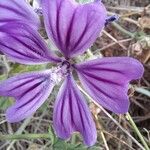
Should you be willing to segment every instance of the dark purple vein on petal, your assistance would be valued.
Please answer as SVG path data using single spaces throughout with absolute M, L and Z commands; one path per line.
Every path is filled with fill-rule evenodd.
M 32 38 L 29 36 L 26 37 L 32 40 L 30 41 L 33 41 L 41 50 L 41 51 L 45 52 L 45 49 L 43 49 L 43 44 L 40 43 L 42 42 L 39 42 L 38 38 L 37 40 L 37 35 L 33 34 L 31 30 L 28 30 L 29 32 L 33 37 Z M 38 36 L 40 36 L 39 34 Z M 44 46 L 45 46 L 45 45 L 44 44 Z
M 66 38 L 66 43 L 65 41 L 66 48 L 68 55 L 69 55 L 70 54 L 70 50 L 71 50 L 69 46 L 70 46 L 70 40 L 72 32 L 73 23 L 74 21 L 75 15 L 77 8 L 75 9 L 70 22 L 67 33 Z M 70 56 L 67 56 L 67 58 L 68 57 Z
M 71 123 L 71 125 L 74 130 L 74 126 L 75 122 L 74 124 L 73 111 L 73 107 L 72 109 L 73 105 L 73 101 L 71 91 L 70 87 L 69 89 L 70 91 L 68 96 L 69 102 L 69 106 L 70 112 L 69 110 L 70 114 L 71 119 L 70 117 L 71 120 L 70 125 Z
M 124 73 L 118 70 L 111 69 L 107 68 L 103 67 L 105 68 L 101 67 L 97 67 L 93 65 L 92 67 L 87 67 L 88 66 L 82 67 L 81 66 L 80 71 L 82 68 L 82 71 L 87 69 L 88 68 L 88 71 L 92 70 L 90 71 L 94 70 L 92 71 L 98 70 L 103 71 L 114 72 L 119 73 L 124 75 Z
M 21 12 L 16 10 L 17 9 L 11 8 L 11 7 L 0 4 L 0 7 L 7 10 L 12 11 L 16 14 L 18 14 L 24 17 L 26 17 L 26 15 L 25 14 Z
M 53 30 L 52 23 L 51 25 L 51 20 L 48 19 L 48 18 L 50 15 L 51 17 L 50 12 L 49 10 L 45 11 L 49 14 L 46 15 L 48 23 L 47 21 L 47 23 L 49 27 L 49 28 L 46 29 L 51 31 L 48 31 L 52 33 L 52 35 L 51 35 L 54 40 L 53 42 L 56 42 L 56 45 L 58 45 L 58 41 L 55 39 L 57 39 L 55 34 Z M 46 18 L 45 19 L 46 21 Z M 47 31 L 47 33 L 48 33 L 48 32 Z
M 33 46 L 29 45 L 21 41 L 23 41 L 16 37 L 13 37 L 16 41 L 20 42 L 23 46 L 27 47 L 29 49 L 29 51 L 26 51 L 27 56 L 29 56 L 31 58 L 35 57 L 34 55 L 31 55 L 31 53 L 35 53 L 36 55 L 38 55 L 38 58 L 40 56 L 40 57 L 43 56 L 43 57 L 46 57 L 42 53 L 38 51 L 38 49 L 35 49 Z M 30 50 L 32 50 L 31 52 Z M 27 52 L 29 53 L 27 54 Z M 30 54 L 30 55 L 28 55 L 28 54 Z M 34 56 L 32 57 L 32 56 Z M 41 49 L 40 49 L 41 50 Z M 37 56 L 36 57 L 37 57 Z
M 18 54 L 23 56 L 24 57 L 30 58 L 30 56 L 26 55 L 25 54 L 20 52 L 21 51 L 18 51 L 13 48 L 3 44 L 3 43 L 0 42 L 1 45 L 15 52 L 15 53 L 19 53 Z M 18 58 L 20 58 L 19 56 Z M 6 52 L 6 54 L 7 54 L 7 53 Z M 9 56 L 9 53 L 8 54 Z M 11 54 L 11 56 L 12 56 L 12 55 Z M 16 56 L 15 55 L 15 57 L 16 57 Z M 32 57 L 31 58 L 32 60 Z
M 100 89 L 102 88 L 100 88 L 95 84 L 91 82 L 88 78 L 84 76 L 84 77 L 94 88 L 105 96 L 109 97 L 110 99 L 114 99 L 114 98 L 114 97 L 113 97 L 109 95 L 105 92 L 102 90 Z M 117 98 L 115 96 L 115 98 L 115 99 Z
M 37 94 L 25 104 L 22 107 L 32 102 L 32 100 L 34 100 L 36 97 L 39 97 L 38 100 L 41 100 L 42 97 L 45 92 L 44 90 L 46 90 L 46 87 L 48 87 L 48 85 L 47 85 L 49 83 L 45 84 L 45 86 L 43 86 L 42 91 Z M 34 104 L 29 108 L 32 109 L 36 104 L 38 101 L 35 101 Z M 28 110 L 26 112 L 28 112 Z M 44 89 L 44 90 L 43 89 Z M 40 95 L 41 95 L 41 96 Z M 40 96 L 40 97 L 39 96 Z
M 63 110 L 67 109 L 63 106 L 67 106 L 64 104 L 67 102 L 68 94 L 69 92 L 67 88 L 66 92 L 66 96 L 64 91 L 64 94 L 62 98 L 63 101 L 61 107 L 62 105 L 61 111 L 62 109 L 61 116 L 61 120 L 62 124 L 65 125 L 64 118 L 65 114 L 64 115 L 65 111 Z M 63 126 L 64 129 L 67 133 L 68 129 L 66 127 L 66 126 Z
M 123 86 L 123 84 L 117 83 L 117 82 L 106 79 L 105 79 L 93 74 L 94 73 L 88 73 L 90 72 L 83 71 L 84 75 L 85 73 L 87 77 L 88 76 L 101 82 L 105 82 L 103 83 L 107 82 L 111 84 L 113 84 L 117 85 L 121 87 Z
M 18 110 L 22 108 L 33 101 L 33 100 L 39 96 L 40 96 L 41 92 L 39 92 L 36 94 L 26 102 L 22 104 L 22 105 L 17 108 Z
M 58 6 L 57 7 L 57 13 L 56 26 L 57 35 L 60 46 L 62 50 L 63 51 L 64 51 L 64 47 L 62 42 L 61 35 L 60 22 L 59 18 L 60 20 L 60 12 L 62 8 L 61 5 L 62 7 L 63 0 L 62 0 Z
M 34 82 L 36 81 L 32 79 L 25 81 L 22 83 L 16 86 L 9 90 L 7 91 L 10 92 L 11 92 L 15 89 L 19 88 L 25 85 L 30 83 L 30 85 L 33 81 Z
M 86 25 L 80 36 L 72 48 L 73 51 L 78 45 L 79 45 L 82 40 L 82 39 L 88 28 L 87 22 Z
M 43 81 L 41 81 L 39 82 L 34 85 L 33 85 L 22 93 L 21 93 L 20 97 L 23 97 L 26 93 L 30 92 L 36 88 L 37 87 L 41 85 L 42 82 L 43 84 Z
M 22 11 L 22 12 L 26 12 L 27 14 L 26 13 L 26 17 L 28 14 L 26 10 L 26 8 L 25 10 L 23 6 L 22 8 L 21 5 L 20 5 L 15 1 L 12 2 L 16 4 L 15 5 L 20 9 L 20 7 L 21 7 Z M 28 5 L 27 3 L 26 5 Z

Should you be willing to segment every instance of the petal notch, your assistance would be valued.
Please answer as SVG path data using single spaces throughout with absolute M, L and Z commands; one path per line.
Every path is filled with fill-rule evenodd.
M 93 98 L 94 100 L 104 107 L 113 112 L 120 114 L 128 112 L 129 102 L 127 93 L 128 89 L 128 85 L 130 81 L 134 79 L 138 79 L 142 77 L 144 69 L 143 68 L 142 64 L 138 61 L 132 58 L 126 57 L 114 57 L 110 58 L 107 58 L 97 59 L 78 64 L 75 67 L 77 70 L 79 78 L 81 82 L 85 88 Z
M 61 50 L 65 57 L 68 58 L 73 57 L 84 52 L 85 50 L 91 46 L 98 36 L 100 32 L 103 28 L 106 21 L 106 10 L 103 4 L 99 1 L 82 5 L 81 5 L 77 3 L 73 0 L 43 0 L 42 3 L 43 14 L 44 16 L 46 29 L 48 34 L 50 38 L 52 38 L 57 47 Z

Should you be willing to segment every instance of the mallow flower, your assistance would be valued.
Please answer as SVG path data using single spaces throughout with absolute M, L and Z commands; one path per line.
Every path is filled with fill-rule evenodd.
M 78 132 L 82 135 L 85 144 L 89 146 L 93 145 L 96 141 L 97 136 L 95 124 L 93 120 L 87 104 L 85 98 L 79 90 L 72 73 L 75 70 L 85 91 L 99 104 L 109 110 L 117 114 L 122 114 L 127 112 L 129 107 L 129 101 L 127 93 L 130 80 L 139 79 L 143 73 L 143 65 L 138 61 L 129 57 L 115 57 L 99 58 L 75 64 L 72 58 L 85 52 L 87 48 L 89 48 L 99 35 L 101 30 L 104 28 L 107 17 L 106 10 L 101 1 L 97 1 L 85 4 L 79 4 L 73 0 L 42 0 L 41 3 L 45 26 L 48 36 L 54 43 L 60 51 L 63 56 L 59 57 L 50 50 L 38 32 L 36 24 L 38 20 L 35 16 L 34 12 L 29 11 L 25 4 L 21 5 L 25 1 L 11 0 L 0 1 L 0 23 L 3 22 L 0 26 L 0 48 L 4 54 L 14 61 L 23 64 L 34 65 L 46 63 L 54 63 L 58 66 L 52 69 L 47 69 L 43 71 L 38 71 L 20 74 L 0 82 L 0 95 L 3 96 L 13 97 L 15 100 L 15 104 L 9 108 L 6 113 L 6 117 L 9 122 L 16 122 L 20 121 L 34 113 L 45 101 L 49 96 L 53 88 L 59 81 L 64 80 L 60 88 L 54 105 L 53 120 L 53 125 L 57 136 L 63 139 L 68 139 L 73 132 Z M 7 21 L 15 19 L 12 21 L 7 24 Z M 15 20 L 16 17 L 21 19 L 19 20 Z M 21 12 L 20 7 L 24 7 Z M 1 13 L 3 8 L 5 13 Z

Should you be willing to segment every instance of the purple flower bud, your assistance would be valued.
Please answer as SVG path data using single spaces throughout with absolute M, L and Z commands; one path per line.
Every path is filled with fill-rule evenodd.
M 106 19 L 105 26 L 112 22 L 116 21 L 116 19 L 117 21 L 119 17 L 116 15 L 112 15 L 114 16 L 111 16 Z

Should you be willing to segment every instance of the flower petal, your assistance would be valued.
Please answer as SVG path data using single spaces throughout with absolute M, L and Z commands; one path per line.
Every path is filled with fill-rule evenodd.
M 113 112 L 118 113 L 120 114 L 128 112 L 129 102 L 127 93 L 128 89 L 128 85 L 130 81 L 134 79 L 138 79 L 142 77 L 144 69 L 143 68 L 142 64 L 138 61 L 132 58 L 126 57 L 115 57 L 111 58 L 107 58 L 97 59 L 79 64 L 75 66 L 76 68 L 81 82 L 85 88 L 88 93 L 92 96 L 94 100 L 104 107 L 112 111 Z
M 0 26 L 5 23 L 16 21 L 20 21 L 29 25 L 37 29 L 40 25 L 40 21 L 37 14 L 34 11 L 30 5 L 25 2 L 25 0 L 1 0 L 0 3 Z
M 54 127 L 59 138 L 66 139 L 70 137 L 72 133 L 76 131 L 80 132 L 83 137 L 85 144 L 87 144 L 89 146 L 93 145 L 96 141 L 96 136 L 97 138 L 95 125 L 90 112 L 84 98 L 77 87 L 72 77 L 69 74 L 65 80 L 59 91 L 56 102 L 54 108 L 53 119 Z
M 21 74 L 14 77 L 12 77 L 0 83 L 0 95 L 2 96 L 6 96 L 13 97 L 16 99 L 16 103 L 7 110 L 7 120 L 10 122 L 17 122 L 22 120 L 29 116 L 37 110 L 44 102 L 48 97 L 52 90 L 55 84 L 51 80 L 51 73 L 50 69 L 45 71 L 28 73 Z
M 56 45 L 62 52 L 66 58 L 73 57 L 79 54 L 84 52 L 87 48 L 89 48 L 96 39 L 103 28 L 106 21 L 106 10 L 103 4 L 99 1 L 82 5 L 80 5 L 73 0 L 43 0 L 42 2 L 43 14 L 44 16 L 46 29 L 48 34 L 50 38 L 52 38 Z
M 60 60 L 60 59 L 53 55 L 48 49 L 45 42 L 44 41 L 40 36 L 37 31 L 30 27 L 30 26 L 16 22 L 10 24 L 9 23 L 2 26 L 0 26 L 0 48 L 2 52 L 8 56 L 13 60 L 20 63 L 25 64 L 37 64 L 46 63 L 50 61 L 55 62 L 61 61 Z

